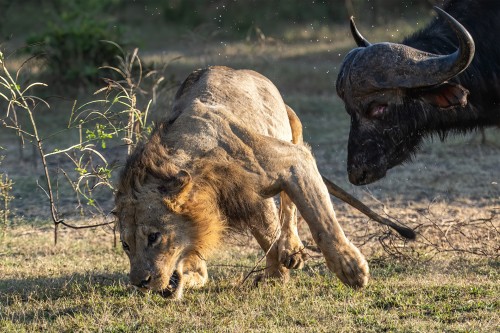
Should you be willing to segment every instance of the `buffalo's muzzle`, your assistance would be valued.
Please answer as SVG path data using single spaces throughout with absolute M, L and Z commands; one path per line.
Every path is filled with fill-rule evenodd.
M 371 167 L 367 165 L 357 166 L 348 167 L 348 174 L 349 180 L 352 184 L 360 186 L 360 185 L 364 185 L 372 183 L 384 177 L 385 177 L 387 169 L 378 167 L 380 168 Z

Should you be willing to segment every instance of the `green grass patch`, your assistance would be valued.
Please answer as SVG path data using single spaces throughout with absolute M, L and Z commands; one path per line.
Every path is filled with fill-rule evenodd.
M 36 331 L 59 332 L 89 331 L 112 332 L 304 332 L 430 332 L 435 331 L 458 332 L 493 332 L 499 324 L 499 277 L 485 275 L 464 265 L 448 266 L 444 271 L 438 268 L 444 263 L 409 263 L 392 259 L 379 259 L 371 261 L 372 281 L 366 289 L 358 291 L 347 288 L 327 270 L 321 260 L 311 260 L 304 270 L 294 273 L 289 283 L 285 285 L 269 283 L 254 288 L 249 281 L 241 285 L 242 279 L 262 253 L 253 246 L 230 245 L 209 261 L 210 282 L 200 290 L 187 290 L 182 301 L 172 301 L 153 294 L 141 294 L 129 287 L 127 275 L 128 263 L 122 251 L 112 247 L 112 233 L 106 229 L 79 231 L 62 231 L 59 244 L 55 248 L 51 243 L 52 229 L 48 228 L 37 229 L 24 224 L 10 229 L 0 251 L 0 332 L 29 332 Z M 476 259 L 470 263 L 487 271 L 497 268 L 493 262 Z

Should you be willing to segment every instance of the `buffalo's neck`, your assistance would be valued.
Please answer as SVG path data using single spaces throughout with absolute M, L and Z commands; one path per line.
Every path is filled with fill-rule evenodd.
M 449 133 L 463 134 L 482 128 L 500 125 L 500 105 L 487 111 L 481 108 L 477 108 L 471 104 L 466 105 L 468 106 L 445 110 L 434 110 L 431 112 L 427 113 L 424 126 L 426 134 L 431 135 L 438 134 L 442 139 Z
M 464 72 L 449 80 L 460 85 L 470 91 L 467 106 L 446 110 L 435 109 L 426 113 L 425 120 L 427 133 L 465 132 L 479 128 L 491 126 L 500 126 L 500 46 L 494 32 L 500 30 L 500 1 L 449 1 L 444 10 L 457 19 L 469 32 L 475 41 L 475 54 L 472 62 Z M 458 40 L 455 33 L 444 20 L 435 19 L 425 28 L 406 38 L 402 43 L 417 49 L 435 54 L 450 54 L 456 51 L 458 46 Z

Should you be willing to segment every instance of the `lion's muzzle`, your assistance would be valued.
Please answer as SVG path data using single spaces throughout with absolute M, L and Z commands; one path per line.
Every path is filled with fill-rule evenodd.
M 131 273 L 130 277 L 130 281 L 132 285 L 137 289 L 145 293 L 152 291 L 159 293 L 162 296 L 168 298 L 176 298 L 177 293 L 182 293 L 181 288 L 181 277 L 178 271 L 179 270 L 175 270 L 168 280 L 168 285 L 162 289 L 162 287 L 158 288 L 157 281 L 153 281 L 155 280 L 149 272 L 145 272 L 141 275 Z
M 136 287 L 141 290 L 150 288 L 150 284 L 152 280 L 151 274 L 149 271 L 139 272 L 135 271 L 131 271 L 130 276 L 130 281 L 133 286 Z

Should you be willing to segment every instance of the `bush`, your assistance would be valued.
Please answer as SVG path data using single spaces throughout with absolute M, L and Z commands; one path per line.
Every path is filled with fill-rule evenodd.
M 413 15 L 419 10 L 431 7 L 431 3 L 442 4 L 442 0 L 414 0 L 410 1 L 392 0 L 337 0 L 303 1 L 263 0 L 249 0 L 245 1 L 225 0 L 211 1 L 189 0 L 148 0 L 151 6 L 157 5 L 162 9 L 163 15 L 167 23 L 191 29 L 201 25 L 214 25 L 221 29 L 221 33 L 237 36 L 246 33 L 253 27 L 260 27 L 267 31 L 274 31 L 281 26 L 285 26 L 293 24 L 319 23 L 326 24 L 338 23 L 345 24 L 349 16 L 354 14 L 364 17 L 364 21 L 371 20 L 373 23 L 386 17 L 400 17 L 407 12 Z
M 0 226 L 2 229 L 0 235 L 3 235 L 7 226 L 10 215 L 10 201 L 14 198 L 11 196 L 13 181 L 5 174 L 0 172 Z M 0 155 L 0 164 L 4 157 Z
M 74 1 L 66 1 L 48 12 L 57 13 L 48 19 L 48 29 L 27 39 L 28 51 L 33 56 L 40 57 L 45 61 L 42 73 L 44 77 L 43 80 L 57 85 L 68 85 L 79 86 L 97 83 L 99 67 L 104 65 L 111 66 L 117 65 L 117 56 L 121 53 L 112 45 L 102 40 L 110 40 L 121 43 L 121 32 L 117 29 L 110 29 L 111 21 L 102 16 L 111 1 Z
M 215 25 L 229 33 L 238 35 L 247 33 L 250 28 L 256 26 L 275 28 L 277 23 L 310 22 L 326 16 L 336 15 L 338 7 L 343 9 L 343 4 L 335 7 L 328 2 L 312 2 L 271 0 L 233 1 L 221 1 L 209 3 L 197 0 L 171 0 L 162 3 L 163 15 L 167 23 L 181 25 L 190 28 L 205 24 L 210 24 Z

